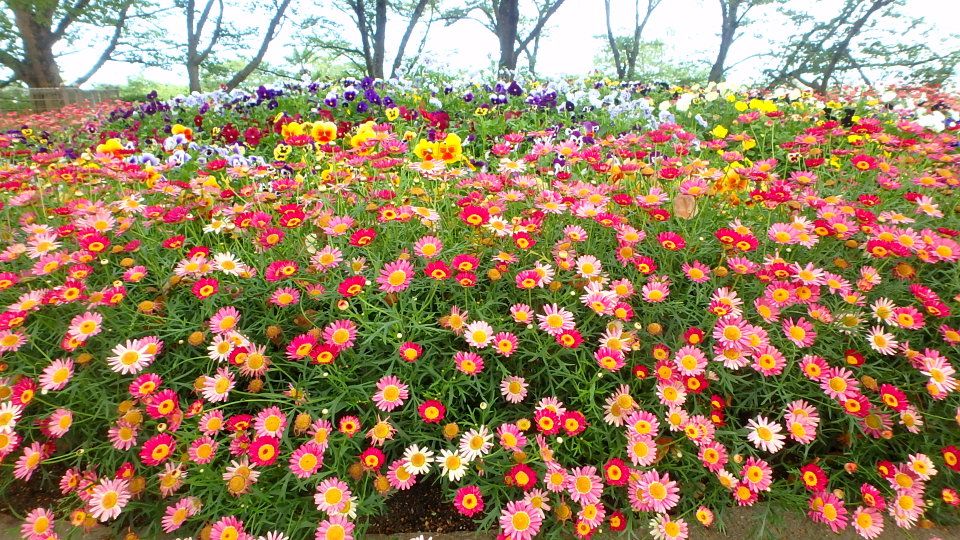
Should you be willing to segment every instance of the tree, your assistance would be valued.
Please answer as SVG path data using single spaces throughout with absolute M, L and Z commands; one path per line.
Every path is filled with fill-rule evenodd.
M 441 0 L 344 0 L 332 4 L 351 21 L 359 42 L 344 38 L 342 21 L 319 16 L 310 17 L 304 26 L 321 28 L 322 32 L 308 38 L 311 48 L 338 53 L 370 77 L 385 78 L 389 70 L 390 77 L 395 77 L 405 63 L 418 58 L 422 47 L 410 58 L 408 47 L 418 28 L 422 28 L 422 37 L 424 41 L 439 12 Z M 391 60 L 388 65 L 388 35 L 391 22 L 403 22 L 403 33 Z
M 84 29 L 109 29 L 110 37 L 101 52 L 85 73 L 73 85 L 79 85 L 86 81 L 102 67 L 115 51 L 124 32 L 134 4 L 134 0 L 73 0 L 67 3 L 56 0 L 4 0 L 0 8 L 0 64 L 13 74 L 5 81 L 0 81 L 0 87 L 19 80 L 30 88 L 58 88 L 64 84 L 55 48 L 61 43 L 72 43 L 76 41 Z
M 531 63 L 535 67 L 535 52 L 539 47 L 539 39 L 547 22 L 563 4 L 565 0 L 534 0 L 534 7 L 537 13 L 535 17 L 525 17 L 521 12 L 519 0 L 475 0 L 466 3 L 464 8 L 453 10 L 446 15 L 448 25 L 461 19 L 470 18 L 473 12 L 478 11 L 483 18 L 475 19 L 482 24 L 497 37 L 499 46 L 498 70 L 502 72 L 515 72 L 520 54 L 526 52 Z M 521 30 L 521 26 L 530 26 L 529 30 Z M 533 45 L 533 51 L 528 49 Z M 527 8 L 526 13 L 532 12 Z
M 731 47 L 738 36 L 739 31 L 750 22 L 746 17 L 753 8 L 771 3 L 779 0 L 718 0 L 721 10 L 721 22 L 720 41 L 717 56 L 711 68 L 708 79 L 711 82 L 720 82 L 723 78 L 727 68 L 726 61 Z
M 619 80 L 634 80 L 637 60 L 640 47 L 642 34 L 654 10 L 661 4 L 662 0 L 645 0 L 645 8 L 641 18 L 640 0 L 634 0 L 634 28 L 632 37 L 618 40 L 614 35 L 611 20 L 611 0 L 604 0 L 605 18 L 608 44 Z
M 675 85 L 684 85 L 702 82 L 706 77 L 708 70 L 708 64 L 702 61 L 683 59 L 672 53 L 666 43 L 662 39 L 647 41 L 641 41 L 637 47 L 635 62 L 634 75 L 630 80 L 652 82 L 664 82 Z M 596 59 L 597 65 L 614 65 L 611 47 L 605 42 Z M 632 37 L 626 36 L 618 36 L 617 41 L 622 50 L 632 45 Z
M 186 43 L 184 60 L 188 76 L 189 91 L 201 91 L 200 67 L 210 60 L 210 55 L 225 37 L 238 35 L 229 31 L 224 19 L 224 0 L 201 0 L 202 7 L 197 5 L 197 0 L 176 0 L 175 5 L 184 11 L 186 27 Z M 254 56 L 235 72 L 225 84 L 228 89 L 237 88 L 260 64 L 275 36 L 291 0 L 276 0 L 267 12 L 271 14 L 267 27 L 262 34 L 259 47 Z M 209 35 L 205 38 L 205 31 L 212 28 Z
M 770 87 L 789 82 L 799 83 L 821 93 L 850 75 L 854 75 L 870 86 L 874 77 L 890 78 L 896 76 L 907 81 L 923 84 L 939 84 L 952 75 L 960 58 L 960 47 L 942 40 L 933 48 L 928 45 L 930 29 L 923 20 L 900 12 L 904 0 L 844 0 L 842 7 L 832 19 L 818 20 L 806 13 L 782 9 L 801 29 L 787 41 L 778 66 L 765 72 Z

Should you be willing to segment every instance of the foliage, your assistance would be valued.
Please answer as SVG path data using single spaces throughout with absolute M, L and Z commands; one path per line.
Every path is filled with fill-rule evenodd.
M 808 92 L 574 81 L 469 83 L 434 78 L 417 82 L 346 79 L 149 100 L 87 117 L 82 125 L 53 131 L 49 122 L 0 134 L 0 194 L 4 226 L 0 256 L 0 487 L 46 481 L 63 491 L 58 501 L 25 516 L 24 538 L 47 538 L 54 518 L 78 529 L 134 527 L 147 537 L 196 534 L 210 539 L 359 537 L 390 495 L 416 482 L 438 482 L 455 510 L 514 540 L 649 529 L 658 538 L 683 538 L 719 521 L 729 506 L 767 505 L 762 527 L 777 507 L 805 511 L 826 530 L 854 529 L 865 538 L 887 528 L 957 518 L 960 403 L 954 365 L 960 342 L 960 223 L 956 98 L 933 90 L 847 93 L 824 101 Z

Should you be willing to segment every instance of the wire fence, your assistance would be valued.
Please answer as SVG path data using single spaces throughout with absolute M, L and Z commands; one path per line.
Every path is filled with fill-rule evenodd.
M 76 87 L 61 87 L 59 88 L 7 88 L 0 91 L 0 113 L 19 112 L 42 112 L 59 109 L 67 105 L 82 102 L 97 103 L 103 101 L 120 99 L 119 89 L 84 90 Z

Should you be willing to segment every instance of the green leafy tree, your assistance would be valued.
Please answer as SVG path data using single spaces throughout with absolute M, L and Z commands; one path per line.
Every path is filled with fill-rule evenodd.
M 878 77 L 895 78 L 918 84 L 940 84 L 955 73 L 956 66 L 960 60 L 960 49 L 956 37 L 932 39 L 932 28 L 923 19 L 907 14 L 904 0 L 844 0 L 841 7 L 831 19 L 819 20 L 805 12 L 800 12 L 783 7 L 781 11 L 795 22 L 799 30 L 787 40 L 777 66 L 765 71 L 769 87 L 794 81 L 822 93 L 832 86 L 854 77 L 869 85 Z
M 734 42 L 742 33 L 743 28 L 752 22 L 748 15 L 755 8 L 777 2 L 782 2 L 782 0 L 718 0 L 721 10 L 721 23 L 720 40 L 716 58 L 710 70 L 708 79 L 712 82 L 720 82 L 728 68 L 727 61 L 729 51 Z
M 58 61 L 60 46 L 73 44 L 87 32 L 110 32 L 105 44 L 97 57 L 81 77 L 71 82 L 75 85 L 82 84 L 97 72 L 111 57 L 120 44 L 134 10 L 134 0 L 73 0 L 68 2 L 57 0 L 4 0 L 0 5 L 0 64 L 11 74 L 4 80 L 0 81 L 0 87 L 18 81 L 31 88 L 56 88 L 65 85 Z M 148 2 L 140 2 L 136 8 L 141 9 L 149 6 Z
M 632 36 L 626 37 L 615 37 L 611 20 L 612 11 L 611 0 L 604 0 L 607 45 L 619 80 L 633 80 L 636 75 L 636 68 L 641 46 L 643 32 L 653 13 L 662 2 L 662 0 L 646 0 L 642 10 L 640 0 L 634 0 L 633 11 L 634 15 Z

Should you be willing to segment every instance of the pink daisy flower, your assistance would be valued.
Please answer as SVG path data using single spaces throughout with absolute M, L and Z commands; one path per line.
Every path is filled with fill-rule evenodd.
M 42 391 L 59 391 L 66 387 L 73 375 L 73 371 L 74 363 L 72 359 L 57 359 L 44 368 L 39 379 L 39 384 Z
M 567 481 L 567 489 L 570 494 L 572 500 L 582 505 L 598 502 L 602 493 L 603 485 L 601 478 L 597 474 L 596 468 L 592 466 L 581 467 L 571 468 Z
M 90 338 L 98 334 L 102 331 L 102 315 L 96 312 L 88 312 L 75 316 L 70 322 L 68 329 L 68 334 L 75 337 L 81 341 L 85 341 Z
M 784 321 L 782 325 L 785 336 L 795 345 L 800 348 L 805 348 L 813 345 L 817 335 L 811 323 L 804 318 L 800 318 L 795 320 L 791 318 Z
M 335 476 L 324 480 L 317 486 L 314 501 L 318 509 L 329 514 L 339 514 L 348 502 L 352 494 L 347 484 Z
M 98 485 L 94 487 L 87 502 L 91 516 L 97 519 L 102 523 L 116 518 L 129 501 L 131 496 L 128 487 L 127 481 L 122 479 L 104 479 Z
M 517 376 L 510 376 L 505 378 L 501 381 L 500 390 L 506 401 L 513 403 L 519 403 L 527 396 L 527 384 L 524 378 Z
M 491 325 L 484 321 L 473 321 L 466 326 L 464 337 L 469 345 L 476 348 L 484 348 L 494 340 L 494 331 Z
M 500 426 L 497 430 L 500 446 L 509 451 L 517 451 L 522 449 L 527 443 L 527 439 L 523 432 L 514 424 L 506 423 Z
M 499 523 L 505 537 L 510 540 L 530 540 L 539 533 L 543 518 L 542 512 L 526 501 L 509 501 L 501 511 Z
M 323 338 L 326 343 L 341 350 L 351 348 L 354 344 L 357 334 L 357 327 L 355 323 L 348 319 L 341 319 L 331 323 L 324 328 L 323 334 Z
M 404 384 L 395 376 L 390 375 L 380 379 L 377 384 L 377 391 L 372 398 L 376 406 L 381 410 L 388 412 L 393 410 L 402 405 L 408 396 L 408 387 Z
M 299 303 L 300 299 L 300 293 L 295 287 L 282 287 L 275 290 L 271 295 L 269 300 L 271 304 L 281 307 L 287 307 Z
M 210 540 L 244 540 L 249 537 L 243 528 L 243 522 L 238 519 L 234 516 L 226 516 L 221 518 L 213 524 L 210 535 Z
M 167 533 L 171 533 L 177 530 L 191 517 L 199 510 L 200 505 L 200 501 L 194 497 L 184 497 L 166 508 L 164 516 L 161 521 L 162 529 Z
M 675 481 L 670 480 L 668 472 L 661 475 L 653 469 L 642 473 L 635 479 L 631 480 L 629 494 L 631 505 L 636 511 L 665 513 L 674 507 L 679 501 L 679 489 Z
M 859 506 L 853 513 L 851 517 L 851 523 L 858 535 L 868 540 L 871 540 L 879 536 L 883 531 L 884 527 L 884 523 L 882 515 L 877 508 Z
M 443 248 L 443 244 L 440 239 L 433 236 L 426 236 L 417 240 L 417 241 L 414 245 L 414 251 L 417 255 L 426 259 L 431 259 L 439 255 Z
M 518 346 L 518 340 L 517 336 L 510 332 L 499 332 L 493 336 L 492 343 L 495 351 L 501 355 L 508 358 L 515 352 Z
M 282 437 L 283 432 L 287 424 L 287 416 L 276 406 L 271 406 L 259 412 L 254 420 L 253 426 L 257 436 L 261 437 L 265 436 Z
M 289 460 L 289 469 L 297 478 L 308 478 L 317 472 L 323 464 L 323 449 L 316 443 L 311 441 L 302 445 L 294 451 Z
M 410 488 L 417 482 L 417 476 L 409 472 L 405 466 L 405 459 L 399 459 L 394 461 L 388 466 L 387 477 L 389 483 L 392 488 L 400 490 L 405 490 Z
M 316 530 L 315 536 L 315 540 L 353 540 L 353 533 L 355 526 L 347 517 L 339 515 L 331 515 L 328 519 L 322 520 Z
M 538 314 L 539 328 L 550 335 L 555 337 L 566 331 L 575 329 L 575 323 L 573 314 L 555 304 L 544 305 L 544 314 Z
M 382 269 L 376 281 L 383 292 L 390 293 L 401 292 L 408 288 L 415 273 L 413 265 L 407 261 L 402 259 L 386 264 Z
M 44 508 L 36 508 L 27 514 L 20 528 L 21 535 L 24 539 L 31 540 L 36 540 L 49 538 L 54 532 L 54 514 L 51 510 Z
M 749 420 L 747 425 L 748 433 L 747 439 L 756 447 L 771 453 L 777 453 L 783 446 L 786 438 L 782 433 L 782 428 L 778 423 L 770 421 L 761 415 L 756 418 Z
M 192 442 L 188 450 L 188 456 L 191 461 L 201 465 L 209 463 L 216 457 L 216 453 L 219 445 L 214 439 L 209 436 L 205 435 Z
M 684 263 L 681 268 L 687 278 L 696 283 L 702 283 L 710 280 L 711 270 L 708 266 L 698 261 L 694 261 L 693 263 Z

